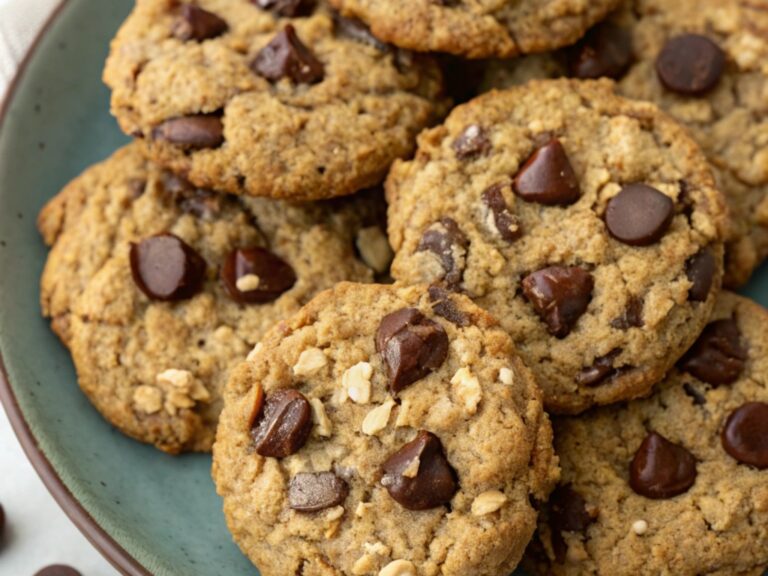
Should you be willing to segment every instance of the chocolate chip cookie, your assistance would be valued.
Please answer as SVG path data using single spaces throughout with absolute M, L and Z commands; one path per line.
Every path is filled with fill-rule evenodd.
M 259 350 L 234 372 L 225 392 L 225 404 L 214 450 L 213 473 L 233 538 L 265 576 L 305 574 L 486 576 L 508 574 L 518 562 L 537 516 L 532 502 L 545 498 L 558 472 L 551 446 L 551 431 L 534 378 L 517 357 L 511 339 L 488 314 L 463 297 L 436 287 L 341 284 L 317 297 L 294 316 L 274 327 L 263 339 Z
M 112 91 L 112 111 L 126 133 L 146 139 L 154 160 L 199 186 L 239 194 L 298 200 L 317 199 L 346 195 L 380 182 L 393 160 L 412 153 L 416 134 L 443 113 L 442 82 L 438 66 L 429 58 L 394 49 L 374 38 L 361 23 L 333 16 L 326 8 L 310 6 L 307 1 L 198 0 L 189 4 L 173 0 L 141 0 L 115 37 L 103 77 Z
M 732 215 L 731 229 L 726 247 L 726 285 L 737 286 L 746 282 L 755 268 L 768 256 L 768 106 L 768 12 L 762 4 L 743 0 L 636 0 L 629 3 L 606 24 L 597 26 L 577 45 L 557 55 L 540 55 L 514 63 L 493 63 L 487 73 L 485 85 L 500 87 L 529 79 L 565 75 L 583 78 L 608 76 L 619 80 L 619 91 L 629 97 L 652 101 L 685 125 L 708 156 L 720 188 L 725 195 Z
M 602 408 L 579 419 L 565 417 L 555 423 L 556 448 L 563 466 L 563 479 L 542 515 L 537 537 L 527 553 L 533 573 L 558 576 L 584 574 L 623 576 L 670 574 L 685 576 L 708 574 L 723 576 L 761 574 L 768 566 L 768 372 L 767 311 L 751 301 L 729 293 L 721 293 L 713 316 L 700 338 L 652 397 L 623 406 Z
M 210 450 L 220 405 L 220 391 L 231 367 L 239 363 L 273 323 L 301 308 L 315 293 L 345 279 L 370 281 L 375 270 L 387 265 L 387 241 L 376 220 L 384 205 L 375 192 L 345 199 L 295 206 L 272 200 L 220 195 L 195 187 L 148 162 L 142 153 L 143 144 L 135 143 L 122 150 L 106 162 L 87 171 L 44 210 L 41 220 L 50 240 L 59 232 L 43 277 L 43 306 L 70 345 L 81 387 L 106 418 L 128 434 L 167 451 Z
M 331 0 L 332 4 L 341 10 L 343 14 L 361 19 L 370 25 L 375 36 L 393 44 L 414 50 L 445 52 L 476 58 L 495 56 L 510 57 L 518 54 L 551 50 L 577 41 L 586 30 L 618 5 L 621 0 L 521 0 L 498 0 L 481 4 L 464 0 L 389 0 L 385 2 L 374 0 Z
M 711 311 L 722 275 L 723 241 L 726 211 L 704 156 L 682 128 L 649 103 L 632 102 L 616 96 L 609 81 L 550 80 L 484 95 L 454 110 L 444 125 L 422 133 L 414 161 L 396 163 L 387 181 L 390 241 L 397 254 L 392 269 L 394 279 L 412 283 L 433 283 L 449 290 L 464 292 L 498 318 L 514 340 L 524 360 L 536 373 L 550 410 L 574 414 L 595 404 L 606 404 L 646 394 L 697 337 Z

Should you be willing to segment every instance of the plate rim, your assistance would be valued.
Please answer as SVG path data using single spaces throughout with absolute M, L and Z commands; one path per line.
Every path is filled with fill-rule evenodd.
M 148 570 L 108 533 L 102 528 L 71 492 L 41 449 L 33 432 L 27 423 L 12 387 L 2 354 L 0 349 L 0 401 L 7 415 L 13 430 L 26 456 L 47 489 L 59 506 L 85 537 L 102 555 L 109 563 L 125 576 L 152 576 Z M 51 29 L 66 6 L 70 4 L 69 0 L 60 0 L 49 15 L 31 43 L 7 89 L 6 94 L 0 106 L 0 132 L 4 126 L 6 117 L 15 98 L 18 87 L 32 59 L 37 53 L 41 40 Z

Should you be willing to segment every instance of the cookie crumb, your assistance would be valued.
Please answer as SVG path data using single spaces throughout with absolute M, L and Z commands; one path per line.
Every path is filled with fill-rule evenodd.
M 258 289 L 260 283 L 260 279 L 258 275 L 252 274 L 247 274 L 240 277 L 236 280 L 236 287 L 238 291 L 243 292 L 247 292 L 252 291 Z
M 372 368 L 371 364 L 367 362 L 361 362 L 351 367 L 343 374 L 342 381 L 342 385 L 348 396 L 352 401 L 358 404 L 366 404 L 370 401 Z
M 390 398 L 379 406 L 370 410 L 363 421 L 362 426 L 363 433 L 370 435 L 374 435 L 387 427 L 391 412 L 396 403 Z
M 471 513 L 476 516 L 481 516 L 492 513 L 500 509 L 506 502 L 507 498 L 502 492 L 495 490 L 491 490 L 482 493 L 476 497 L 471 506 Z
M 636 520 L 632 525 L 632 529 L 635 534 L 640 536 L 645 534 L 648 529 L 648 525 L 646 521 L 642 520 Z
M 318 435 L 324 437 L 330 437 L 332 433 L 332 423 L 328 417 L 321 399 L 315 398 L 310 399 L 310 404 L 312 409 L 313 417 Z
M 133 394 L 133 402 L 137 409 L 148 414 L 153 414 L 159 411 L 162 407 L 162 392 L 158 389 L 154 387 L 146 385 L 137 387 Z
M 297 376 L 307 376 L 314 375 L 327 365 L 327 358 L 321 349 L 315 347 L 311 347 L 302 351 L 297 362 L 293 367 L 293 373 Z

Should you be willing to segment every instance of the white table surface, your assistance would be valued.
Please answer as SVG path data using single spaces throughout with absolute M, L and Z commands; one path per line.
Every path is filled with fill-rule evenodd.
M 0 409 L 0 502 L 6 513 L 5 536 L 0 547 L 0 576 L 33 576 L 38 569 L 51 564 L 67 564 L 80 571 L 83 576 L 114 576 L 118 573 L 90 544 L 66 516 L 46 489 L 22 451 L 4 412 Z M 34 36 L 58 0 L 0 0 L 0 101 L 4 96 L 6 88 Z

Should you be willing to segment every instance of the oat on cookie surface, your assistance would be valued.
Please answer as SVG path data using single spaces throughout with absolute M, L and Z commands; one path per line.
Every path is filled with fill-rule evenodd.
M 753 271 L 768 255 L 768 66 L 768 12 L 762 3 L 745 0 L 707 0 L 703 1 L 631 0 L 604 25 L 598 26 L 587 35 L 588 41 L 555 55 L 539 55 L 513 62 L 496 62 L 489 65 L 484 82 L 485 88 L 508 86 L 534 78 L 570 75 L 579 77 L 609 76 L 619 80 L 618 91 L 629 97 L 652 101 L 686 126 L 706 153 L 731 211 L 732 225 L 726 251 L 726 285 L 734 287 L 745 283 Z
M 504 92 L 491 92 L 453 110 L 445 124 L 422 134 L 414 161 L 396 163 L 387 181 L 390 239 L 396 254 L 391 273 L 397 281 L 438 283 L 445 288 L 466 293 L 495 316 L 512 335 L 524 360 L 536 372 L 549 409 L 569 413 L 646 394 L 699 334 L 712 307 L 720 283 L 726 210 L 702 153 L 679 126 L 650 104 L 629 101 L 614 95 L 610 82 L 561 81 L 538 82 Z
M 67 342 L 72 350 L 81 387 L 104 416 L 126 433 L 170 452 L 210 449 L 220 406 L 220 392 L 230 367 L 242 361 L 271 324 L 294 312 L 320 290 L 346 279 L 370 281 L 375 273 L 356 254 L 359 232 L 377 225 L 384 206 L 379 193 L 373 191 L 343 199 L 296 206 L 272 200 L 221 195 L 195 187 L 142 159 L 140 143 L 130 145 L 104 163 L 88 170 L 41 215 L 42 230 L 59 230 L 42 282 L 44 312 L 53 316 L 54 326 L 66 326 Z
M 417 132 L 434 122 L 444 109 L 440 71 L 429 57 L 410 54 L 379 42 L 359 23 L 336 17 L 324 6 L 305 2 L 259 3 L 248 0 L 198 0 L 192 4 L 170 0 L 140 0 L 114 40 L 103 78 L 112 91 L 112 111 L 125 132 L 148 140 L 152 158 L 199 186 L 241 194 L 301 200 L 347 195 L 380 182 L 393 159 L 411 154 Z
M 602 408 L 579 418 L 562 418 L 555 422 L 556 447 L 563 469 L 561 483 L 541 515 L 537 537 L 529 549 L 528 562 L 532 573 L 559 576 L 583 574 L 626 576 L 669 574 L 688 576 L 711 574 L 722 576 L 762 574 L 768 565 L 768 345 L 767 337 L 768 311 L 744 298 L 725 292 L 720 295 L 714 314 L 700 339 L 650 398 L 623 406 Z
M 225 515 L 236 542 L 265 576 L 302 574 L 398 574 L 491 575 L 511 573 L 529 538 L 536 513 L 528 498 L 541 501 L 556 478 L 556 462 L 550 446 L 550 429 L 533 376 L 517 358 L 510 338 L 489 315 L 463 297 L 425 286 L 405 287 L 343 283 L 321 295 L 264 337 L 262 349 L 234 372 L 227 388 L 225 406 L 214 449 L 214 478 L 224 501 Z M 321 349 L 328 361 L 314 374 L 295 374 L 306 350 Z M 349 393 L 354 386 L 370 387 L 370 394 L 362 397 Z M 317 416 L 316 404 L 322 406 L 322 416 Z

